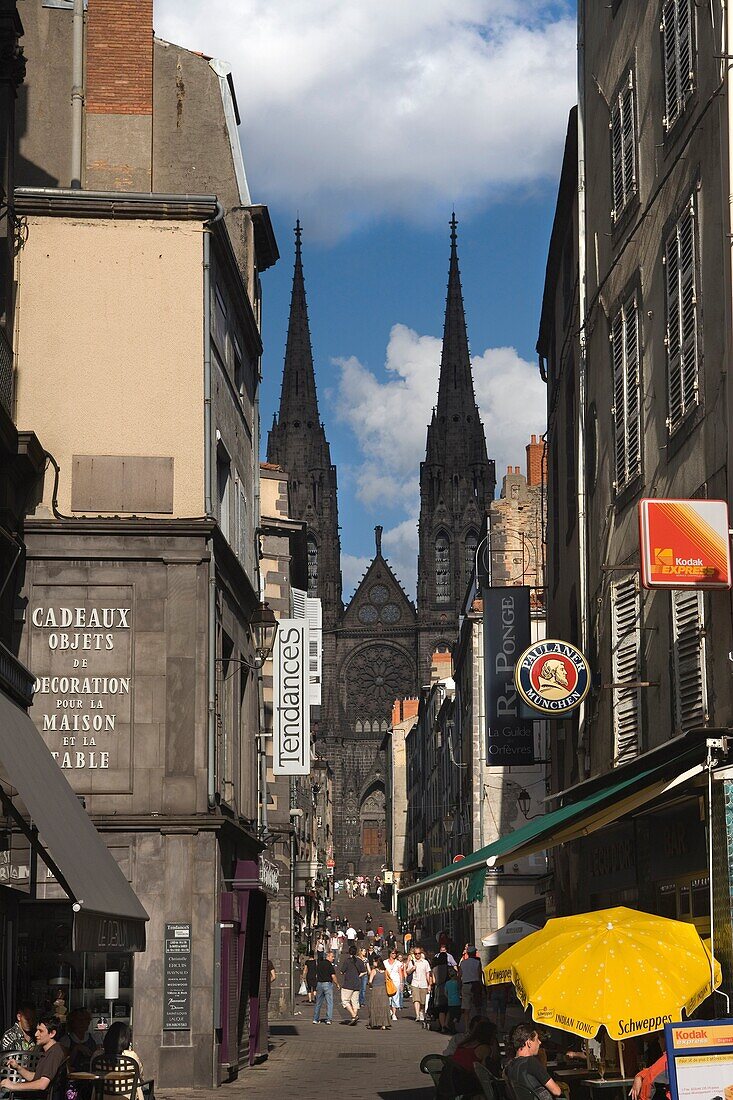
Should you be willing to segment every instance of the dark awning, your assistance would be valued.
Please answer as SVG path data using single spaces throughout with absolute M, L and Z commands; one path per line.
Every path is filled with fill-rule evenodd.
M 10 784 L 17 790 L 38 833 L 44 850 L 41 855 L 79 910 L 74 913 L 73 949 L 83 951 L 140 951 L 145 949 L 145 925 L 148 915 L 57 764 L 28 714 L 4 695 L 0 694 L 0 766 Z
M 457 864 L 452 864 L 399 891 L 398 912 L 401 920 L 462 907 L 482 897 L 486 871 L 510 858 L 514 860 L 589 835 L 656 798 L 702 770 L 705 754 L 705 740 L 678 738 L 677 755 L 663 761 L 636 758 L 635 766 L 610 772 L 595 783 L 592 791 L 583 791 L 581 797 L 535 819 L 471 854 Z

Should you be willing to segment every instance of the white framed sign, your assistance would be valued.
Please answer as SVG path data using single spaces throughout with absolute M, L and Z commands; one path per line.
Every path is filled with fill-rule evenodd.
M 278 775 L 307 775 L 310 771 L 309 627 L 307 619 L 284 619 L 279 622 L 273 653 L 273 774 Z

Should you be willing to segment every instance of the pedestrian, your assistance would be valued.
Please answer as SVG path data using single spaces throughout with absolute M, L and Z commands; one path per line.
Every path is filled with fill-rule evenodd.
M 361 975 L 360 993 L 359 1002 L 360 1007 L 364 1007 L 366 1003 L 366 994 L 369 975 L 368 970 L 368 959 L 366 950 L 362 948 L 357 951 L 357 955 L 364 965 L 364 970 Z
M 325 957 L 326 951 L 326 946 L 325 939 L 323 934 L 319 932 L 318 937 L 316 943 L 316 955 L 317 959 L 321 959 Z
M 409 931 L 405 931 L 403 939 L 403 942 L 405 953 L 410 953 L 412 949 L 412 942 L 413 938 L 411 933 Z
M 346 936 L 349 947 L 356 940 L 357 936 L 357 931 L 352 924 L 349 924 L 346 930 Z
M 369 1001 L 369 1029 L 387 1030 L 391 1028 L 389 1002 L 386 987 L 386 974 L 384 962 L 378 958 L 370 974 L 369 983 L 371 990 Z
M 338 987 L 338 981 L 332 953 L 328 952 L 326 957 L 317 961 L 316 975 L 317 979 L 316 990 L 316 996 L 313 1023 L 320 1023 L 321 1009 L 325 1000 L 326 1006 L 326 1018 L 323 1022 L 328 1025 L 332 1024 L 333 1009 L 334 986 Z
M 400 997 L 404 972 L 401 962 L 398 960 L 396 951 L 392 950 L 384 964 L 385 970 L 389 976 L 395 991 L 389 996 L 391 1020 L 397 1021 L 397 1012 L 401 1006 Z
M 362 975 L 366 975 L 366 964 L 359 956 L 356 947 L 352 946 L 341 967 L 341 999 L 342 1007 L 349 1013 L 350 1019 L 342 1020 L 342 1024 L 354 1026 L 358 1023 L 358 1012 L 360 1005 L 360 996 L 362 980 Z
M 466 945 L 466 957 L 462 959 L 458 969 L 461 985 L 461 1005 L 464 1031 L 468 1031 L 468 1021 L 470 1016 L 482 1012 L 484 996 L 484 977 L 476 946 Z
M 390 952 L 396 949 L 396 938 L 394 933 L 391 929 L 387 936 L 387 947 Z
M 301 973 L 301 976 L 306 985 L 307 995 L 307 1002 L 312 1004 L 315 997 L 317 980 L 316 974 L 317 964 L 312 950 L 309 950 Z
M 448 977 L 445 987 L 448 1010 L 448 1028 L 454 1031 L 457 1029 L 457 1024 L 461 1017 L 461 984 L 459 979 L 458 972 L 454 967 L 448 967 Z M 468 1027 L 464 1025 L 464 1034 L 468 1031 Z
M 437 1016 L 441 1032 L 445 1034 L 450 1033 L 447 1026 L 448 1014 L 448 1006 L 445 986 L 448 979 L 448 969 L 449 965 L 447 952 L 444 945 L 432 960 L 431 976 L 432 996 L 432 1007 Z
M 330 949 L 334 954 L 335 957 L 338 961 L 339 953 L 339 947 L 340 947 L 338 934 L 333 933 L 330 938 Z
M 425 1018 L 425 1008 L 427 1001 L 428 992 L 431 982 L 431 969 L 430 964 L 424 956 L 422 948 L 417 944 L 412 959 L 408 962 L 407 973 L 410 981 L 411 995 L 415 1013 L 416 1022 L 423 1022 Z
M 384 935 L 384 929 L 382 924 L 380 923 L 377 927 L 377 935 L 380 939 L 380 941 L 381 941 Z

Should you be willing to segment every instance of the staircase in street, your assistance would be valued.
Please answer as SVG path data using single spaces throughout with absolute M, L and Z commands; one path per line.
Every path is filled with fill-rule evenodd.
M 383 910 L 375 896 L 349 898 L 346 893 L 342 892 L 334 896 L 331 906 L 331 915 L 338 918 L 342 917 L 357 930 L 362 929 L 365 933 L 370 926 L 375 930 L 380 923 L 386 932 L 393 931 L 400 941 L 398 925 L 396 914 Z M 371 925 L 365 920 L 369 912 L 372 918 Z

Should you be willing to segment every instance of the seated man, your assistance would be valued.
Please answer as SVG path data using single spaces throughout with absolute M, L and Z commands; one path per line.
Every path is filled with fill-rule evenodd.
M 69 1013 L 67 1021 L 67 1033 L 60 1042 L 66 1051 L 69 1059 L 69 1070 L 74 1071 L 85 1071 L 89 1069 L 91 1056 L 99 1049 L 99 1045 L 89 1031 L 91 1016 L 87 1008 L 76 1008 Z
M 53 1016 L 44 1016 L 38 1022 L 35 1033 L 36 1042 L 41 1049 L 42 1053 L 35 1070 L 25 1069 L 13 1058 L 8 1059 L 8 1066 L 16 1070 L 24 1080 L 15 1082 L 7 1078 L 0 1081 L 0 1087 L 13 1093 L 45 1091 L 66 1059 L 66 1052 L 57 1039 L 62 1029 L 59 1020 Z
M 24 1002 L 18 1005 L 16 1016 L 16 1023 L 4 1033 L 0 1042 L 3 1051 L 12 1050 L 32 1050 L 36 1044 L 35 1040 L 36 1010 L 34 1005 L 29 1002 Z
M 517 1100 L 526 1100 L 526 1089 L 540 1100 L 549 1100 L 553 1097 L 559 1097 L 563 1092 L 562 1088 L 552 1077 L 538 1056 L 541 1044 L 540 1038 L 534 1025 L 524 1023 L 514 1028 L 510 1036 L 510 1041 L 516 1053 L 514 1058 L 506 1064 L 505 1071 L 510 1087 L 519 1086 L 516 1091 Z

